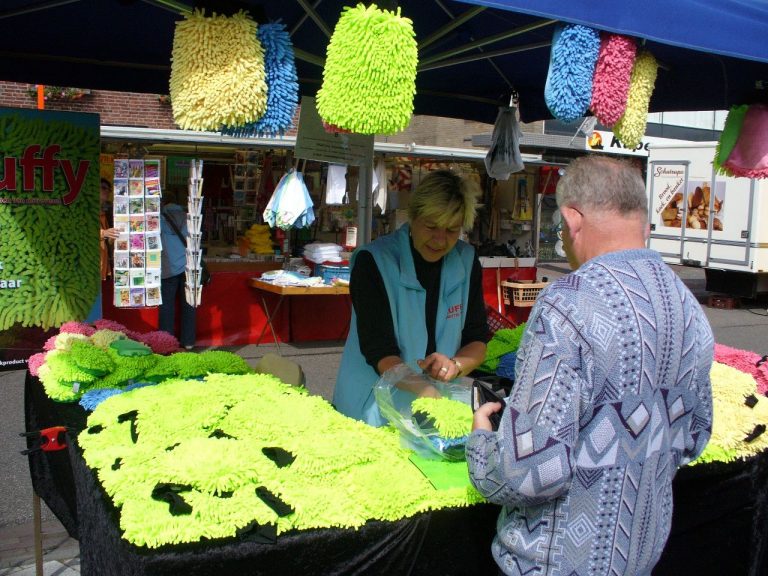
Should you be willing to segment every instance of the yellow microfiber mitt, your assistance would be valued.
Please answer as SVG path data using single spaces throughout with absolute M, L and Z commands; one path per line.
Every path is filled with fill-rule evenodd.
M 265 114 L 267 103 L 267 85 L 265 79 L 264 53 L 257 36 L 257 24 L 244 13 L 240 12 L 230 17 L 215 14 L 211 17 L 205 17 L 204 12 L 197 10 L 176 25 L 173 44 L 170 91 L 174 120 L 182 129 L 203 130 L 219 130 L 222 126 L 239 126 L 255 121 Z
M 613 130 L 616 135 L 627 148 L 635 148 L 640 142 L 645 133 L 650 101 L 657 75 L 658 65 L 653 55 L 649 51 L 644 51 L 637 56 L 631 74 L 629 93 L 624 113 L 614 126 Z
M 381 10 L 372 4 L 368 7 L 359 4 L 355 7 L 345 7 L 328 45 L 322 85 L 317 94 L 317 109 L 323 121 L 343 129 L 362 134 L 391 134 L 404 129 L 409 123 L 412 115 L 418 54 L 412 20 L 400 16 L 399 8 L 394 12 Z
M 712 386 L 713 406 L 713 422 L 711 438 L 701 455 L 693 464 L 705 463 L 715 461 L 727 462 L 756 455 L 768 448 L 768 433 L 755 433 L 765 429 L 768 424 L 768 399 L 757 392 L 757 384 L 752 375 L 718 362 L 713 362 L 710 374 Z

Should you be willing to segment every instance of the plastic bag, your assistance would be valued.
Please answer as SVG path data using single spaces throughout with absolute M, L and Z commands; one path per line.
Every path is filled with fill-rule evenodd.
M 417 373 L 405 364 L 398 364 L 381 375 L 374 387 L 374 395 L 380 412 L 400 433 L 401 438 L 406 446 L 425 458 L 459 461 L 465 458 L 464 451 L 466 440 L 471 430 L 472 411 L 470 405 L 470 386 L 453 382 L 447 383 L 439 382 L 424 374 Z M 435 420 L 422 413 L 414 412 L 413 402 L 421 398 L 433 396 L 435 391 L 439 394 L 440 398 L 462 403 L 466 406 L 467 421 L 465 434 L 458 436 L 454 434 L 448 437 L 436 427 Z M 458 407 L 454 405 L 450 405 L 451 410 Z
M 497 180 L 507 180 L 511 173 L 523 170 L 524 166 L 519 148 L 522 132 L 516 116 L 516 107 L 500 107 L 494 126 L 491 145 L 485 158 L 485 164 L 488 175 Z

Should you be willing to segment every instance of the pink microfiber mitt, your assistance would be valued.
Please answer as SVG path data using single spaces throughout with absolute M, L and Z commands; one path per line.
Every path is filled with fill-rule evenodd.
M 594 75 L 591 108 L 598 120 L 604 125 L 609 127 L 616 123 L 624 113 L 629 91 L 631 74 L 637 49 L 634 39 L 623 35 L 602 33 L 600 48 Z
M 768 178 L 768 105 L 751 105 L 745 114 L 741 132 L 733 149 L 724 164 L 724 168 L 730 173 L 737 177 L 760 178 Z
M 763 395 L 768 395 L 768 362 L 764 361 L 761 362 L 762 357 L 758 354 L 754 352 L 742 350 L 716 343 L 714 349 L 714 360 L 751 375 L 756 380 L 758 392 Z

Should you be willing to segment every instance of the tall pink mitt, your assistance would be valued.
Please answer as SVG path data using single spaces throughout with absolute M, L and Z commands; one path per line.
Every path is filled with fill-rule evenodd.
M 593 79 L 593 91 L 591 105 L 591 109 L 601 124 L 610 127 L 620 119 L 626 108 L 632 70 L 637 48 L 634 38 L 616 34 L 602 33 L 601 38 L 601 43 Z

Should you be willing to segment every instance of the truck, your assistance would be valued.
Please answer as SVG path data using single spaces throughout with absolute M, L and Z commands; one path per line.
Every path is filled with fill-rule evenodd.
M 713 166 L 717 142 L 697 142 L 695 143 L 655 144 L 649 147 L 646 184 L 650 230 L 647 247 L 658 251 L 667 263 L 704 268 L 707 291 L 751 300 L 768 291 L 768 181 L 722 175 Z

